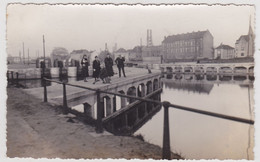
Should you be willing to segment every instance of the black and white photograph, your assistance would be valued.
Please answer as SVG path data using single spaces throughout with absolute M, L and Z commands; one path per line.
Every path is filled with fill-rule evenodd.
M 57 4 L 53 3 L 9 3 L 6 7 L 6 66 L 4 77 L 6 93 L 6 158 L 87 159 L 196 160 L 255 160 L 256 110 L 255 84 L 257 78 L 255 74 L 256 56 L 259 51 L 256 47 L 256 13 L 257 7 L 253 4 L 238 5 L 234 4 L 223 5 L 219 4 L 171 4 L 147 5 L 72 3 Z

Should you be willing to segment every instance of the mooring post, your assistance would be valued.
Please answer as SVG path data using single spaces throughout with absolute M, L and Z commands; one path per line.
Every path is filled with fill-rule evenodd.
M 63 84 L 63 112 L 64 114 L 68 114 L 68 109 L 67 102 L 66 89 L 66 85 L 64 81 Z
M 44 73 L 43 75 L 43 79 L 44 93 L 44 102 L 48 102 L 47 99 L 47 92 L 46 81 L 44 77 Z
M 96 91 L 97 95 L 97 116 L 96 131 L 97 133 L 101 133 L 103 132 L 102 117 L 102 110 L 103 106 L 101 104 L 100 90 L 99 89 Z
M 164 117 L 163 134 L 163 146 L 162 159 L 166 159 L 170 160 L 171 158 L 170 141 L 169 123 L 169 116 L 168 111 L 170 103 L 165 101 L 163 102 L 164 112 Z
M 16 74 L 16 83 L 18 84 L 19 73 L 17 71 Z

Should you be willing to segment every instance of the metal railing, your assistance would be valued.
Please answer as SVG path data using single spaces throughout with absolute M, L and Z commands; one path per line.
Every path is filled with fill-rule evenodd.
M 252 120 L 241 118 L 213 112 L 201 110 L 183 106 L 172 104 L 171 103 L 167 101 L 163 101 L 163 102 L 150 99 L 146 99 L 145 97 L 139 97 L 127 95 L 124 94 L 111 92 L 87 87 L 63 82 L 51 80 L 52 79 L 43 78 L 44 81 L 54 82 L 63 85 L 63 109 L 65 114 L 69 112 L 69 107 L 68 109 L 66 90 L 66 85 L 80 88 L 85 89 L 96 92 L 97 100 L 97 113 L 96 128 L 96 132 L 98 133 L 102 133 L 103 131 L 102 118 L 102 111 L 104 110 L 100 110 L 103 108 L 101 104 L 101 93 L 109 94 L 121 97 L 138 100 L 140 101 L 147 102 L 155 103 L 164 107 L 164 116 L 163 135 L 163 144 L 162 159 L 171 159 L 170 139 L 169 122 L 169 115 L 168 111 L 169 107 L 196 113 L 210 116 L 224 119 L 239 122 L 248 124 L 253 125 L 254 121 Z M 47 102 L 47 87 L 45 83 L 44 86 L 44 102 Z

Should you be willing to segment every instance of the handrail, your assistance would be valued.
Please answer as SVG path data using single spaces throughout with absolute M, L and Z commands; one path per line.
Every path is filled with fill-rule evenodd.
M 254 124 L 254 120 L 245 119 L 243 118 L 226 115 L 213 112 L 202 110 L 191 108 L 170 103 L 169 107 L 170 107 L 183 110 L 192 112 L 202 114 L 219 118 L 230 120 L 238 122 L 245 123 L 252 125 Z M 143 96 L 142 98 L 140 97 L 131 96 L 119 93 L 104 91 L 99 89 L 99 92 L 102 93 L 110 94 L 115 95 L 122 97 L 124 97 L 138 100 L 146 102 L 150 102 L 158 104 L 162 106 L 164 102 L 156 101 L 157 100 L 145 99 Z M 86 89 L 93 91 L 98 91 L 98 89 L 91 88 L 83 86 L 71 84 L 69 83 L 64 83 L 59 81 L 55 81 L 50 79 L 45 78 L 43 79 L 52 82 L 54 82 L 60 84 L 64 84 L 75 87 Z

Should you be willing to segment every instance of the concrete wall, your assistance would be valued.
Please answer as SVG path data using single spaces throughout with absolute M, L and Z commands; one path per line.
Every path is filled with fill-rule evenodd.
M 19 78 L 28 79 L 36 79 L 41 78 L 41 69 L 39 68 L 28 68 L 26 69 L 12 69 L 9 71 L 14 71 L 15 73 L 18 72 L 19 74 Z M 16 78 L 16 74 L 14 74 L 15 79 Z

